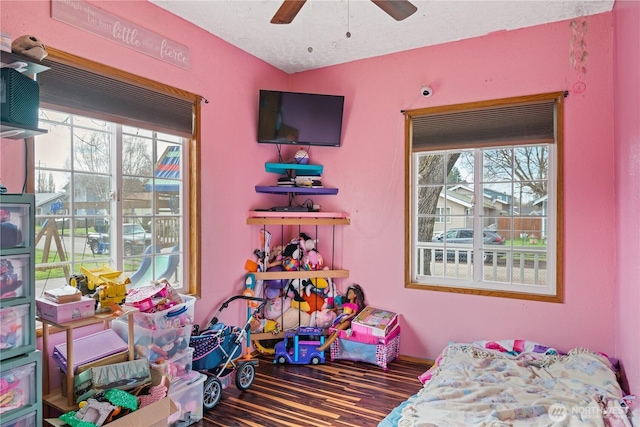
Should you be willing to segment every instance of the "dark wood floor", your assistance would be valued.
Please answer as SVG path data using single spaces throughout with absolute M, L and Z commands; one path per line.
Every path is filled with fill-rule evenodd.
M 341 360 L 329 361 L 321 365 L 290 365 L 273 364 L 272 359 L 261 358 L 254 382 L 248 390 L 241 392 L 232 385 L 223 390 L 222 399 L 212 410 L 205 411 L 204 418 L 194 425 L 207 427 L 216 426 L 242 426 L 257 427 L 282 426 L 291 427 L 352 426 L 357 427 L 376 426 L 394 408 L 420 389 L 421 385 L 417 377 L 430 367 L 426 362 L 401 358 L 390 363 L 387 371 L 374 364 Z

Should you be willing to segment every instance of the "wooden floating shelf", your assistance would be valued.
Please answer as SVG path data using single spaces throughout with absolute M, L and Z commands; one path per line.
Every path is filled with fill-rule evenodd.
M 258 272 L 252 273 L 256 279 L 261 280 L 284 279 L 300 279 L 323 278 L 345 278 L 349 277 L 349 270 L 340 270 L 317 270 L 309 271 L 305 270 L 293 271 L 288 271 Z
M 252 333 L 250 334 L 250 338 L 252 341 L 257 340 L 255 341 L 265 340 L 280 339 L 278 340 L 284 339 L 285 333 L 286 332 L 280 332 L 276 334 L 273 334 L 268 332 L 266 333 Z
M 283 217 L 253 218 L 247 218 L 247 224 L 252 225 L 350 225 L 350 218 L 324 218 L 320 217 L 316 218 L 306 217 Z

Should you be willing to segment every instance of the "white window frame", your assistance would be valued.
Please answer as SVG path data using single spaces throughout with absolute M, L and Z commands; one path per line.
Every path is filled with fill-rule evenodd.
M 113 195 L 111 199 L 109 220 L 111 228 L 109 250 L 106 254 L 94 254 L 92 258 L 76 258 L 75 253 L 83 253 L 83 248 L 74 247 L 77 239 L 72 239 L 71 247 L 67 248 L 66 259 L 72 273 L 78 274 L 80 265 L 99 265 L 106 263 L 115 269 L 127 273 L 124 266 L 127 258 L 123 252 L 123 235 L 112 230 L 122 230 L 122 224 L 128 222 L 127 217 L 132 216 L 124 211 L 124 200 L 122 196 L 123 176 L 128 174 L 123 169 L 122 149 L 125 126 L 107 121 L 108 125 L 107 132 L 110 136 L 111 164 L 109 168 L 110 172 L 110 185 Z M 180 143 L 181 149 L 181 194 L 182 206 L 180 207 L 181 227 L 179 234 L 179 240 L 181 247 L 189 247 L 189 220 L 188 216 L 189 208 L 188 203 L 189 183 L 185 169 L 189 162 L 189 141 L 183 138 Z M 185 294 L 189 293 L 189 269 L 184 267 L 185 262 L 181 261 L 174 277 L 168 278 L 176 290 Z M 72 169 L 62 169 L 42 167 L 43 162 L 37 162 L 36 170 L 44 173 L 61 172 L 70 174 L 70 193 L 77 197 L 79 189 L 74 188 L 73 174 L 84 172 Z M 156 152 L 158 141 L 163 141 L 156 131 L 146 131 L 151 134 L 147 139 L 151 139 L 153 146 L 153 158 L 159 158 L 161 153 Z M 78 116 L 104 122 L 101 118 L 91 117 L 91 113 L 79 114 L 74 114 L 63 111 L 59 108 L 48 108 L 48 110 L 74 117 Z M 153 226 L 157 219 L 163 219 L 161 215 L 154 213 L 150 215 L 134 215 L 150 219 L 152 226 L 151 233 L 155 236 Z M 150 271 L 155 271 L 156 257 L 161 254 L 153 254 L 145 256 L 151 261 Z M 43 264 L 38 262 L 37 267 L 48 266 L 52 267 L 62 262 Z M 42 213 L 37 216 L 43 219 L 49 217 L 52 221 L 55 216 Z M 65 214 L 74 219 L 73 209 L 65 209 Z M 55 123 L 54 119 L 41 124 L 42 129 L 48 127 L 48 123 Z M 134 254 L 130 258 L 141 258 L 144 254 Z M 182 259 L 184 251 L 180 250 L 179 254 Z M 150 207 L 155 211 L 152 201 Z M 36 136 L 36 154 L 38 149 Z M 76 215 L 81 219 L 85 215 Z M 71 126 L 72 133 L 75 126 Z
M 435 223 L 440 224 L 447 223 L 451 223 L 451 208 L 449 207 L 444 208 L 442 207 L 437 207 L 436 210 L 436 216 Z

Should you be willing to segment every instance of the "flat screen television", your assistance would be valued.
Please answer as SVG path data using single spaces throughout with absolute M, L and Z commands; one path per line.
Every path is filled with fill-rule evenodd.
M 286 144 L 293 144 L 313 146 L 330 146 L 339 147 L 341 143 L 341 136 L 344 100 L 344 96 L 276 91 L 270 90 L 260 90 L 258 120 L 258 134 L 257 138 L 259 143 Z

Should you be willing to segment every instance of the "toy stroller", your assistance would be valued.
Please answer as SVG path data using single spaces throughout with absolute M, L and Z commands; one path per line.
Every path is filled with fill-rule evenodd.
M 193 330 L 189 345 L 194 348 L 192 367 L 208 376 L 204 383 L 203 405 L 206 410 L 212 409 L 219 402 L 223 389 L 228 387 L 233 380 L 240 391 L 244 391 L 250 387 L 255 377 L 255 367 L 259 361 L 249 357 L 241 359 L 243 351 L 243 342 L 247 340 L 251 322 L 266 303 L 266 299 L 242 295 L 232 297 L 224 302 L 205 330 L 199 333 L 197 325 Z M 218 322 L 218 316 L 231 302 L 238 299 L 248 300 L 250 306 L 248 319 L 245 325 L 241 328 L 230 326 Z

